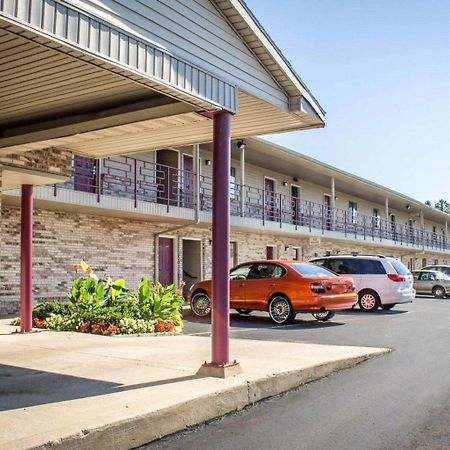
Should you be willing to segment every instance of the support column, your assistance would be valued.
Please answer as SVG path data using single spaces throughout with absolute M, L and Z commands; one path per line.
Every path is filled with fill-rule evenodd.
M 240 372 L 240 367 L 236 362 L 230 364 L 229 349 L 229 324 L 230 280 L 229 276 L 230 226 L 230 178 L 231 156 L 231 115 L 227 112 L 219 112 L 214 115 L 213 130 L 213 195 L 212 218 L 212 314 L 211 318 L 212 336 L 212 362 L 201 367 L 198 373 L 202 375 L 219 377 L 223 378 Z
M 21 208 L 21 233 L 20 286 L 20 305 L 21 333 L 32 332 L 32 307 L 33 303 L 32 292 L 32 252 L 33 218 L 33 185 L 22 185 Z
M 420 222 L 421 232 L 422 248 L 424 251 L 425 247 L 425 229 L 424 214 L 422 210 L 420 212 Z
M 385 201 L 385 218 L 388 223 L 389 221 L 389 200 L 386 196 Z
M 336 196 L 335 183 L 335 179 L 333 176 L 331 179 L 331 206 L 332 210 L 331 212 L 332 228 L 333 232 L 335 230 L 336 214 Z
M 240 214 L 243 218 L 245 215 L 245 161 L 245 153 L 246 145 L 241 140 L 240 151 L 240 188 L 241 186 L 240 193 Z

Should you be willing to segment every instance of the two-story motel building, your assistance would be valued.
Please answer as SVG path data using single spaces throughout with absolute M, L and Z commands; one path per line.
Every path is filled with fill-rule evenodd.
M 211 238 L 212 170 L 214 161 L 210 144 L 169 148 L 96 160 L 75 155 L 71 180 L 63 183 L 35 188 L 35 284 L 35 299 L 60 298 L 69 287 L 72 279 L 71 264 L 84 258 L 101 273 L 123 276 L 134 286 L 144 274 L 168 284 L 184 278 L 188 287 L 194 282 L 211 276 Z M 406 196 L 293 151 L 256 138 L 233 140 L 230 179 L 231 224 L 230 265 L 257 258 L 305 259 L 328 253 L 362 253 L 395 255 L 411 268 L 417 268 L 428 263 L 446 263 L 449 259 L 450 246 L 446 238 L 448 215 Z M 20 189 L 3 192 L 3 219 L 8 249 L 6 294 L 11 300 L 3 303 L 3 310 L 16 311 L 19 280 L 13 267 L 18 255 Z
M 397 254 L 415 265 L 423 259 L 445 259 L 448 251 L 445 216 L 413 200 L 278 147 L 247 138 L 251 136 L 324 127 L 324 111 L 242 0 L 1 0 L 0 11 L 0 313 L 17 311 L 20 291 L 21 332 L 31 332 L 31 302 L 62 295 L 71 282 L 71 264 L 83 258 L 101 273 L 124 276 L 133 285 L 141 275 L 153 275 L 166 283 L 183 277 L 191 281 L 213 275 L 212 363 L 219 371 L 229 366 L 229 263 L 262 256 L 305 258 L 328 251 L 362 250 Z M 236 140 L 245 138 L 246 149 L 237 151 Z

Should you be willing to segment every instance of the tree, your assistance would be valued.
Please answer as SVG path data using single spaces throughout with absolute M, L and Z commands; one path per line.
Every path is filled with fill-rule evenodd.
M 434 206 L 435 208 L 447 213 L 450 213 L 450 203 L 447 201 L 443 199 L 440 199 Z
M 432 207 L 432 204 L 430 200 L 426 200 L 425 203 L 426 206 Z

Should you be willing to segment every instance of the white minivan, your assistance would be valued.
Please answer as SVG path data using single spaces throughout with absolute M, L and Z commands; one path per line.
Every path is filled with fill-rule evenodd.
M 349 276 L 353 278 L 359 298 L 358 302 L 361 309 L 365 311 L 374 311 L 381 307 L 383 310 L 389 310 L 397 304 L 411 302 L 415 297 L 416 292 L 413 286 L 413 276 L 405 265 L 398 259 L 391 257 L 387 257 L 380 255 L 332 255 L 313 259 L 310 262 L 323 266 L 341 275 Z

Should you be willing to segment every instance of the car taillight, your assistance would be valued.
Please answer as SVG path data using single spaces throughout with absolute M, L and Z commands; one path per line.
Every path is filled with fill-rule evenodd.
M 397 282 L 401 282 L 406 281 L 406 277 L 402 275 L 394 274 L 388 274 L 388 278 L 392 281 Z
M 310 286 L 312 292 L 315 293 L 321 293 L 325 292 L 325 286 L 320 282 L 312 282 Z

